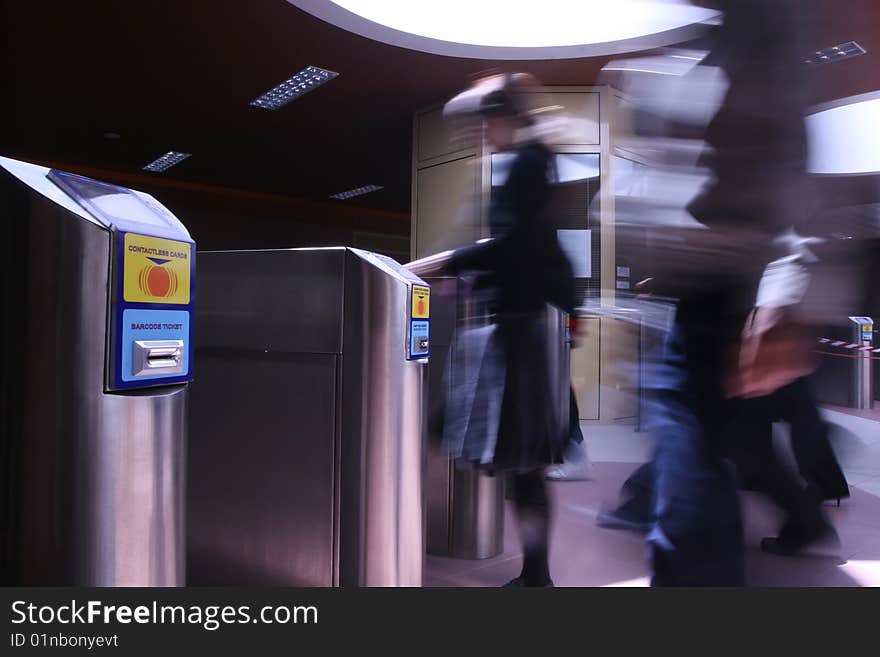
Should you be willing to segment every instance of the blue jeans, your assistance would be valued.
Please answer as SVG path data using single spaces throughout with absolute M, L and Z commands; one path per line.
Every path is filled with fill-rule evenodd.
M 721 431 L 729 420 L 730 406 L 724 399 L 722 387 L 723 359 L 722 350 L 727 341 L 718 333 L 725 320 L 720 314 L 721 307 L 710 300 L 680 306 L 674 328 L 669 337 L 661 367 L 653 382 L 652 427 L 656 437 L 656 451 L 654 459 L 654 525 L 647 539 L 651 558 L 653 586 L 740 586 L 744 584 L 743 535 L 736 481 L 721 453 Z

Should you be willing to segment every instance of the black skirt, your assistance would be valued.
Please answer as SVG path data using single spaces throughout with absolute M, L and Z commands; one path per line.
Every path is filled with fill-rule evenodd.
M 501 356 L 505 364 L 504 386 L 492 470 L 524 472 L 562 461 L 561 455 L 568 429 L 560 425 L 559 402 L 555 397 L 548 357 L 549 351 L 546 314 L 542 312 L 499 315 L 495 336 Z
M 560 403 L 555 397 L 549 362 L 550 349 L 546 313 L 542 312 L 497 315 L 494 325 L 475 328 L 461 327 L 454 338 L 446 373 L 447 400 L 444 427 L 444 442 L 451 457 L 468 461 L 490 472 L 528 472 L 562 460 L 561 453 L 569 431 L 558 411 Z

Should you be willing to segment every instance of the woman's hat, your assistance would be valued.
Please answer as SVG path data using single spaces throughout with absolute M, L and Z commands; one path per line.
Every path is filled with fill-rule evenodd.
M 443 116 L 479 115 L 484 116 L 517 116 L 528 118 L 532 112 L 526 111 L 521 94 L 527 90 L 537 90 L 540 85 L 535 77 L 526 73 L 507 73 L 493 75 L 479 79 L 468 88 L 446 103 L 443 109 Z

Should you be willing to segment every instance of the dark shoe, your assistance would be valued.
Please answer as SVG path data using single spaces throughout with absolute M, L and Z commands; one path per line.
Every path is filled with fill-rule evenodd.
M 819 504 L 841 506 L 841 500 L 850 497 L 849 488 L 839 488 L 822 490 L 819 486 L 814 484 L 808 484 L 805 490 L 807 495 L 809 496 Z
M 518 576 L 505 584 L 501 587 L 526 587 L 525 581 L 522 576 Z M 543 587 L 554 587 L 552 580 L 548 580 L 546 584 L 540 585 Z
M 836 531 L 830 524 L 824 523 L 815 529 L 796 531 L 789 527 L 784 528 L 778 537 L 768 537 L 761 540 L 760 546 L 762 551 L 780 556 L 792 556 L 812 554 L 827 554 L 840 548 L 840 541 Z
M 612 511 L 599 513 L 597 517 L 597 525 L 604 528 L 617 529 L 642 533 L 646 533 L 650 531 L 652 523 L 649 519 L 640 514 L 634 513 L 626 508 L 626 506 L 622 506 L 617 509 Z

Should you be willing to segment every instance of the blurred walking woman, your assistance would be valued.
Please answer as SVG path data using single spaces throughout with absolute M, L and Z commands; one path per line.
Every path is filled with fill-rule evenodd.
M 493 471 L 512 475 L 515 508 L 524 550 L 522 573 L 507 586 L 552 586 L 548 563 L 548 540 L 551 508 L 544 476 L 545 465 L 560 462 L 560 454 L 569 429 L 560 425 L 557 401 L 553 399 L 548 359 L 547 302 L 571 313 L 574 305 L 574 280 L 571 266 L 560 247 L 554 225 L 546 215 L 552 180 L 552 155 L 543 143 L 525 136 L 533 119 L 524 108 L 523 93 L 538 82 L 526 74 L 498 75 L 480 81 L 448 103 L 446 113 L 469 112 L 482 116 L 484 136 L 494 152 L 505 151 L 515 154 L 506 182 L 492 200 L 488 216 L 494 239 L 455 250 L 443 267 L 451 276 L 467 272 L 478 274 L 481 286 L 493 290 L 495 326 L 482 369 L 492 368 L 501 409 L 496 423 L 498 436 L 490 436 L 481 448 L 482 458 L 477 460 L 472 449 L 469 457 Z

